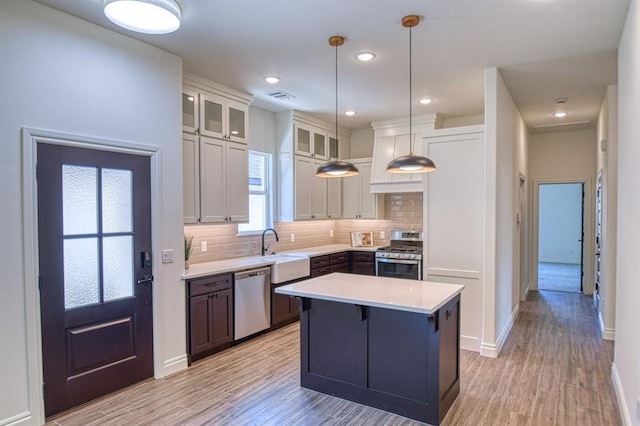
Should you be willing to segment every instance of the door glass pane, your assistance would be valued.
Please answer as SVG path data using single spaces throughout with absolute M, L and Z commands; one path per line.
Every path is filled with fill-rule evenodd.
M 98 239 L 94 237 L 86 238 L 70 239 L 64 240 L 63 249 L 64 251 L 63 256 L 65 309 L 75 308 L 91 304 L 100 303 L 99 292 L 98 259 L 98 252 L 97 247 Z
M 338 139 L 330 137 L 329 140 L 329 157 L 332 158 L 339 158 L 339 144 Z
M 231 135 L 238 138 L 245 138 L 245 112 L 234 108 L 229 108 L 229 127 Z
M 310 131 L 301 128 L 297 128 L 297 150 L 303 152 L 307 153 L 311 153 Z
M 190 127 L 195 127 L 195 96 L 188 94 L 182 94 L 183 108 L 183 125 Z
M 129 170 L 107 169 L 102 169 L 102 228 L 104 233 L 119 232 L 132 232 L 132 172 Z
M 70 165 L 64 164 L 62 168 L 63 227 L 63 235 L 92 234 L 97 233 L 97 169 L 93 167 L 89 167 Z
M 204 124 L 205 130 L 217 133 L 222 133 L 222 105 L 211 101 L 205 100 L 204 105 L 204 122 L 200 125 Z
M 325 143 L 325 135 L 314 133 L 314 152 L 316 155 L 325 156 L 325 152 L 326 148 Z
M 133 236 L 103 237 L 103 275 L 104 301 L 108 301 L 125 297 L 129 297 L 133 295 Z

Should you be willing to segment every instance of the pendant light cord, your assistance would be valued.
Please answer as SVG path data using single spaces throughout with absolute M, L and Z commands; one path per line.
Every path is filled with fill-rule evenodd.
M 412 27 L 414 26 L 410 26 L 409 29 L 409 102 L 409 126 L 410 150 L 410 155 L 414 155 L 413 148 L 412 122 Z
M 335 94 L 336 92 L 335 99 L 335 136 L 337 142 L 338 140 L 338 85 L 338 45 L 336 45 L 335 48 Z

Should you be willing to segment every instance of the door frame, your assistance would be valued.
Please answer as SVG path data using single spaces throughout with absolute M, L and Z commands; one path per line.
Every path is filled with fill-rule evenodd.
M 577 178 L 573 179 L 536 179 L 533 183 L 532 224 L 530 281 L 529 288 L 537 291 L 538 287 L 538 267 L 539 231 L 539 187 L 543 184 L 569 184 L 580 183 L 584 185 L 584 204 L 583 231 L 584 235 L 582 244 L 583 246 L 582 260 L 583 264 L 583 294 L 590 295 L 593 293 L 594 283 L 594 236 L 595 232 L 594 215 L 594 204 L 595 188 L 591 178 Z
M 22 127 L 22 205 L 23 227 L 23 278 L 25 295 L 27 366 L 29 389 L 29 414 L 41 425 L 45 420 L 44 409 L 42 361 L 40 302 L 38 284 L 39 268 L 38 247 L 38 214 L 36 168 L 37 162 L 37 143 L 43 143 L 76 147 L 88 149 L 123 153 L 150 157 L 151 175 L 151 227 L 153 262 L 153 275 L 157 278 L 153 286 L 153 352 L 154 374 L 158 373 L 162 343 L 156 332 L 159 328 L 161 299 L 158 289 L 161 284 L 161 277 L 158 265 L 158 255 L 161 251 L 161 191 L 161 148 L 157 146 L 64 133 L 53 131 Z

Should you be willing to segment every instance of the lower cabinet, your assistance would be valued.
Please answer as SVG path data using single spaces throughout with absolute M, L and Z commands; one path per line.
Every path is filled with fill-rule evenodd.
M 296 321 L 299 319 L 299 315 L 298 304 L 296 298 L 291 296 L 275 293 L 275 289 L 283 285 L 290 284 L 295 281 L 277 284 L 271 284 L 271 328 L 274 329 L 278 328 Z
M 375 252 L 361 252 L 353 251 L 351 253 L 350 268 L 349 272 L 354 274 L 369 275 L 375 275 Z
M 221 274 L 187 281 L 188 291 L 188 349 L 189 361 L 195 360 L 230 346 L 233 336 L 233 311 L 232 274 Z

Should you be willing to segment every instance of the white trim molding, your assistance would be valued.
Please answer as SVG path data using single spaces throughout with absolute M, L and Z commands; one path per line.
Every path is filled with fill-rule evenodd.
M 517 318 L 519 311 L 520 304 L 517 304 L 510 316 L 507 322 L 503 328 L 498 336 L 497 342 L 496 344 L 484 342 L 481 345 L 480 350 L 480 354 L 487 357 L 496 358 L 500 355 L 499 354 L 503 348 Z
M 620 413 L 624 426 L 632 426 L 633 424 L 630 413 L 626 404 L 626 400 L 624 392 L 620 378 L 618 374 L 617 369 L 615 362 L 611 366 L 611 377 Z
M 161 372 L 156 372 L 155 378 L 161 378 L 175 373 L 184 369 L 188 368 L 188 359 L 186 354 L 184 354 L 179 356 L 165 360 L 163 364 L 163 368 Z
M 460 349 L 476 352 L 481 352 L 481 346 L 479 337 L 472 336 L 460 335 Z
M 600 328 L 602 335 L 602 339 L 605 340 L 611 341 L 615 341 L 615 329 L 605 327 L 603 321 L 602 314 L 599 310 L 598 313 L 598 317 Z

